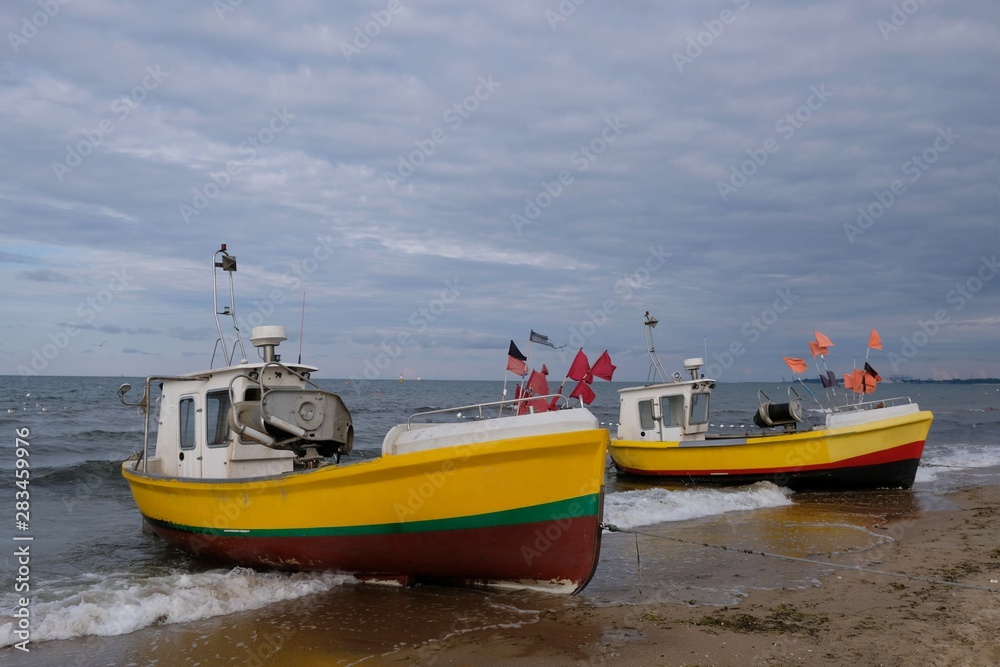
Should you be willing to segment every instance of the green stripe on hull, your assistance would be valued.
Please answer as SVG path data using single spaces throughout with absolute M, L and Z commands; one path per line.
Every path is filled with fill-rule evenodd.
M 307 537 L 376 535 L 431 532 L 483 528 L 533 523 L 589 516 L 599 516 L 600 494 L 591 494 L 574 498 L 528 507 L 469 516 L 442 519 L 355 526 L 277 529 L 224 529 L 186 525 L 145 517 L 151 522 L 184 532 L 217 536 L 278 537 Z M 413 510 L 401 507 L 400 512 L 404 514 Z

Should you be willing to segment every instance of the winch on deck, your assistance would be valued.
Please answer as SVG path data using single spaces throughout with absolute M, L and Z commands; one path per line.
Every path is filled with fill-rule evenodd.
M 317 462 L 326 457 L 350 453 L 353 445 L 353 425 L 349 411 L 339 396 L 322 390 L 308 379 L 280 363 L 280 358 L 275 352 L 275 348 L 286 339 L 284 327 L 255 327 L 250 335 L 253 346 L 261 348 L 265 364 L 253 377 L 259 384 L 259 393 L 242 401 L 234 401 L 228 419 L 230 427 L 242 437 L 272 448 L 293 451 L 300 460 L 306 463 Z M 279 377 L 283 373 L 294 373 L 314 388 L 291 386 L 267 386 L 267 378 L 273 373 Z
M 801 397 L 792 395 L 792 389 L 789 387 L 789 403 L 773 403 L 763 391 L 758 390 L 759 407 L 753 418 L 754 424 L 761 428 L 771 428 L 782 426 L 787 430 L 796 430 L 797 424 L 804 421 Z

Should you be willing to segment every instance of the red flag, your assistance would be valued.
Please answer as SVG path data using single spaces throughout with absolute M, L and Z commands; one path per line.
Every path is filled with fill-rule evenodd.
M 520 384 L 514 386 L 514 397 L 515 401 L 518 399 L 522 398 L 522 392 Z M 526 408 L 524 402 L 519 402 L 516 404 L 517 410 L 517 414 L 520 415 L 526 413 Z
M 548 376 L 549 372 L 545 364 L 543 363 L 542 367 L 541 372 L 543 375 Z
M 544 399 L 538 398 L 522 403 L 526 409 L 530 407 L 532 411 L 536 413 L 549 411 L 549 405 Z
M 590 367 L 589 361 L 581 348 L 578 352 L 571 365 L 566 377 L 576 381 L 582 381 L 588 374 Z
M 508 356 L 507 370 L 513 372 L 518 375 L 523 376 L 527 371 L 526 362 L 512 356 Z
M 827 348 L 834 345 L 830 339 L 818 331 L 814 331 L 815 340 L 817 344 L 821 347 Z
M 592 389 L 582 380 L 580 380 L 570 395 L 571 398 L 582 398 L 583 402 L 588 405 L 592 403 L 596 396 Z
M 508 356 L 507 370 L 522 376 L 527 372 L 526 361 L 526 357 L 521 353 L 512 340 L 510 342 Z
M 607 350 L 602 353 L 590 371 L 592 375 L 611 382 L 613 374 L 616 369 L 616 366 L 612 365 L 610 357 Z
M 819 355 L 824 355 L 828 354 L 828 347 L 823 347 L 811 340 L 808 342 L 812 356 L 815 357 Z
M 808 365 L 800 358 L 782 357 L 791 370 L 796 373 L 804 372 L 808 370 Z
M 882 350 L 882 342 L 880 337 L 878 333 L 875 329 L 872 329 L 870 335 L 868 343 L 869 348 L 877 349 Z
M 550 394 L 547 381 L 543 374 L 533 370 L 527 382 L 527 391 L 529 395 L 543 396 Z

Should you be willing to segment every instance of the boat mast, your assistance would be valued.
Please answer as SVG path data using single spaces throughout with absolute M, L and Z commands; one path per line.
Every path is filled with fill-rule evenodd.
M 231 352 L 228 350 L 221 323 L 220 316 L 231 316 L 234 329 L 236 333 L 236 339 L 242 353 L 242 359 L 245 363 L 247 358 L 236 314 L 233 274 L 237 269 L 236 258 L 228 253 L 226 244 L 222 244 L 220 249 L 213 254 L 213 304 L 219 337 L 216 342 L 216 350 L 221 343 L 224 358 L 227 366 L 233 365 L 233 357 L 235 352 L 236 344 L 234 344 Z M 217 278 L 218 268 L 229 274 L 229 293 L 230 303 L 219 310 Z M 215 352 L 213 351 L 212 365 L 214 365 Z M 221 253 L 221 261 L 218 260 Z
M 647 378 L 647 384 L 651 384 L 655 378 L 659 378 L 660 383 L 667 383 L 667 376 L 656 354 L 653 343 L 652 330 L 658 324 L 658 320 L 646 310 L 644 317 L 644 333 L 648 354 L 651 360 L 651 365 Z

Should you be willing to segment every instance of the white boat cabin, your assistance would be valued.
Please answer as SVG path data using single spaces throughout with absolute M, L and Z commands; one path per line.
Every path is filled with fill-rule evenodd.
M 353 441 L 353 427 L 349 412 L 337 395 L 321 390 L 308 379 L 315 368 L 299 364 L 282 365 L 273 349 L 284 339 L 284 327 L 257 327 L 252 334 L 253 345 L 264 349 L 264 360 L 179 376 L 147 378 L 145 397 L 150 397 L 151 384 L 159 383 L 158 410 L 150 411 L 145 400 L 140 405 L 147 413 L 145 443 L 141 466 L 146 472 L 191 479 L 242 479 L 280 474 L 324 464 L 327 457 L 350 453 Z M 155 448 L 150 447 L 150 415 L 155 419 Z M 123 397 L 130 387 L 123 385 L 119 395 Z
M 619 424 L 617 436 L 621 440 L 644 441 L 681 441 L 704 440 L 709 424 L 711 393 L 716 384 L 715 380 L 698 377 L 698 370 L 704 363 L 701 358 L 685 360 L 684 365 L 691 375 L 691 380 L 682 380 L 680 374 L 675 374 L 675 381 L 638 387 L 632 387 L 619 390 L 620 398 Z

